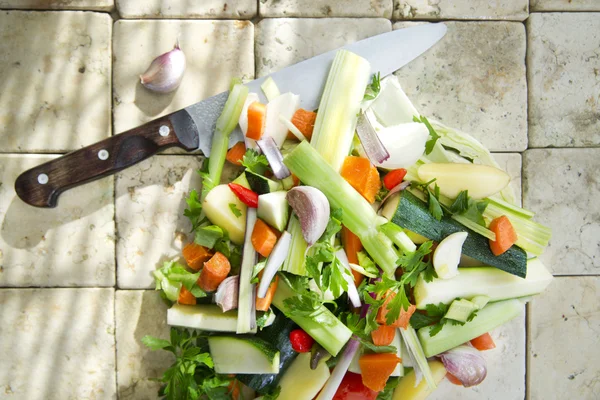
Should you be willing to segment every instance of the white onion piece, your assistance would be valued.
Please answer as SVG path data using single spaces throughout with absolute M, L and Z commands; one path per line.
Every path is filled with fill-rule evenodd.
M 347 282 L 348 286 L 348 291 L 347 291 L 349 299 L 353 306 L 354 307 L 361 307 L 361 302 L 360 297 L 354 282 L 353 276 L 351 273 L 351 269 L 348 258 L 344 250 L 341 249 L 336 252 L 336 256 L 338 259 L 346 269 L 349 273 L 343 275 L 344 280 Z
M 325 231 L 330 217 L 330 208 L 329 203 L 325 195 L 319 190 L 310 186 L 297 186 L 288 191 L 286 198 L 289 204 L 296 214 L 300 223 L 303 236 L 309 246 L 313 245 Z
M 389 126 L 412 122 L 414 116 L 419 116 L 418 112 L 412 103 L 402 89 L 397 77 L 392 74 L 381 81 L 381 89 L 379 94 L 372 104 L 370 108 L 381 122 L 384 126 Z
M 423 154 L 425 150 L 425 145 L 429 136 L 429 132 L 425 124 L 413 122 L 387 127 L 382 129 L 377 132 L 380 139 L 384 146 L 390 154 L 390 158 L 382 163 L 377 163 L 376 166 L 388 169 L 407 168 L 413 165 Z
M 218 287 L 214 297 L 216 303 L 222 310 L 224 312 L 237 308 L 238 304 L 238 297 L 239 275 L 234 275 L 236 276 L 231 276 L 222 281 Z
M 432 262 L 438 277 L 442 279 L 449 279 L 459 275 L 458 267 L 462 252 L 462 247 L 468 235 L 468 232 L 456 232 L 449 235 L 442 240 L 436 248 L 434 252 Z
M 280 115 L 279 118 L 280 122 L 285 125 L 292 134 L 301 142 L 307 140 L 306 138 L 298 128 L 289 120 L 284 117 L 284 116 Z
M 356 130 L 361 143 L 369 160 L 373 163 L 382 163 L 390 158 L 390 155 L 381 141 L 370 121 L 368 115 L 361 113 L 358 118 Z
M 299 96 L 289 92 L 280 95 L 268 102 L 267 107 L 265 130 L 264 135 L 272 137 L 275 141 L 278 147 L 281 147 L 287 136 L 288 128 L 280 122 L 279 117 L 281 115 L 286 119 L 291 120 L 300 103 Z
M 478 350 L 472 347 L 466 345 L 462 345 L 441 354 L 439 356 L 447 371 L 461 381 L 464 387 L 470 387 L 480 384 L 485 378 L 487 374 L 486 362 Z
M 353 359 L 359 348 L 359 341 L 351 338 L 347 344 L 342 355 L 339 360 L 322 390 L 316 400 L 332 400 L 334 397 Z
M 274 176 L 278 179 L 282 179 L 286 178 L 291 175 L 290 171 L 283 163 L 283 157 L 273 138 L 268 136 L 256 141 L 259 147 L 267 159 L 273 172 Z
M 291 242 L 291 234 L 285 230 L 277 242 L 267 260 L 267 263 L 263 271 L 258 290 L 258 297 L 263 298 L 266 296 L 270 283 L 279 269 L 283 264 L 287 256 Z

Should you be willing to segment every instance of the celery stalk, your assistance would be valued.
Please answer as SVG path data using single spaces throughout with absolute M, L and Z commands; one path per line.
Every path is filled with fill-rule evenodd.
M 368 61 L 348 51 L 338 51 L 331 67 L 321 100 L 311 140 L 311 144 L 324 159 L 335 171 L 339 171 L 345 158 L 349 154 L 353 139 L 358 115 L 365 90 L 369 80 L 370 68 Z
M 348 341 L 352 335 L 352 331 L 348 328 L 332 313 L 325 306 L 321 305 L 312 315 L 308 316 L 294 315 L 296 314 L 289 315 L 290 311 L 286 306 L 284 302 L 287 298 L 294 296 L 294 293 L 284 280 L 280 278 L 272 303 L 277 308 L 285 314 L 304 330 L 318 343 L 333 356 L 336 356 Z
M 203 201 L 207 194 L 212 188 L 220 183 L 221 176 L 227 153 L 229 140 L 229 136 L 238 123 L 249 89 L 241 84 L 235 84 L 231 90 L 222 112 L 216 122 L 216 126 L 211 145 L 211 152 L 208 164 L 208 177 L 204 179 L 203 184 L 208 186 L 203 189 L 201 197 Z
M 282 270 L 291 273 L 298 275 L 306 275 L 305 258 L 305 254 L 308 246 L 302 235 L 301 226 L 296 216 L 292 214 L 288 227 L 288 232 L 292 235 L 292 239 L 289 250 L 288 255 L 285 260 Z
M 306 142 L 302 142 L 284 158 L 284 163 L 301 181 L 322 191 L 328 199 L 332 208 L 341 208 L 343 224 L 359 237 L 364 247 L 378 265 L 389 275 L 393 274 L 396 268 L 397 255 L 389 238 L 378 230 L 379 225 L 386 222 L 385 218 L 379 217 L 369 203 L 327 163 L 319 153 Z

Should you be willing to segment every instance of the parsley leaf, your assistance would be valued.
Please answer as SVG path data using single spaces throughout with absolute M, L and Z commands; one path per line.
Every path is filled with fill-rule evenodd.
M 376 399 L 377 400 L 392 400 L 394 396 L 393 396 L 395 388 L 396 388 L 399 383 L 401 378 L 399 377 L 390 377 L 387 382 L 385 387 L 384 390 L 379 393 Z
M 431 125 L 425 116 L 418 117 L 413 115 L 413 121 L 416 122 L 424 123 L 428 130 L 431 137 L 426 143 L 425 152 L 426 156 L 432 152 L 437 141 L 440 137 Z
M 379 270 L 371 258 L 363 251 L 359 251 L 357 254 L 357 259 L 358 257 L 359 264 L 366 272 L 375 276 L 379 276 Z
M 163 349 L 175 354 L 175 362 L 167 369 L 159 380 L 166 384 L 160 393 L 169 400 L 197 400 L 204 396 L 209 399 L 229 399 L 228 387 L 233 379 L 213 372 L 214 364 L 209 352 L 206 338 L 196 331 L 191 332 L 187 330 L 173 327 L 171 330 L 170 341 L 149 336 L 145 336 L 141 341 L 152 350 Z
M 371 83 L 367 86 L 363 100 L 374 100 L 377 96 L 379 93 L 381 88 L 380 85 L 380 72 L 377 72 L 379 73 L 373 75 Z
M 468 207 L 466 211 L 462 213 L 465 217 L 477 223 L 482 226 L 486 227 L 485 221 L 483 217 L 483 213 L 485 210 L 489 202 L 488 200 L 476 201 L 472 199 L 469 199 L 469 203 Z
M 281 387 L 279 386 L 278 386 L 270 393 L 262 395 L 262 399 L 265 400 L 276 400 L 279 396 L 281 391 Z
M 336 208 L 331 210 L 330 215 L 330 219 L 323 234 L 319 239 L 318 242 L 323 242 L 327 241 L 341 230 L 342 218 L 342 208 Z
M 198 192 L 194 189 L 190 193 L 186 201 L 188 207 L 184 211 L 184 216 L 188 217 L 192 225 L 192 232 L 196 230 L 200 226 L 208 220 L 202 215 L 202 204 L 198 196 Z
M 410 321 L 410 325 L 416 330 L 417 330 L 423 327 L 429 326 L 438 322 L 438 318 L 429 316 L 423 313 L 417 312 L 415 312 L 411 317 Z
M 233 214 L 238 218 L 242 215 L 242 212 L 238 209 L 237 205 L 233 203 L 229 203 L 229 207 Z
M 469 201 L 468 190 L 462 190 L 458 195 L 450 207 L 450 211 L 453 213 L 464 213 L 469 207 Z
M 390 190 L 389 190 L 384 186 L 382 186 L 376 195 L 375 198 L 376 201 L 382 201 L 388 194 Z
M 242 165 L 243 166 L 250 171 L 256 173 L 260 175 L 264 174 L 269 164 L 267 160 L 265 155 L 259 154 L 256 150 L 252 149 L 247 149 L 241 161 Z
M 436 183 L 433 192 L 429 186 L 427 187 L 428 195 L 429 212 L 439 221 L 443 218 L 443 211 L 441 206 L 439 202 L 440 191 L 439 187 Z
M 274 313 L 272 309 L 270 308 L 265 312 L 258 312 L 259 315 L 257 316 L 256 321 L 257 327 L 261 328 L 261 329 L 265 327 L 268 320 Z
M 377 346 L 373 344 L 368 333 L 365 333 L 365 329 L 367 320 L 352 312 L 347 312 L 340 314 L 339 319 L 353 332 L 354 336 L 358 339 L 362 346 L 373 352 L 380 353 L 396 353 L 397 349 L 395 346 Z

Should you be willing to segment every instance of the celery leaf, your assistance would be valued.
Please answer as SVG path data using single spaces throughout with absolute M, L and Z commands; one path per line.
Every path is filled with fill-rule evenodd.
M 200 226 L 208 220 L 202 215 L 202 204 L 198 196 L 198 192 L 194 189 L 190 193 L 186 201 L 188 207 L 184 211 L 184 216 L 188 217 L 192 225 L 192 232 L 196 230 Z
M 462 190 L 458 195 L 450 207 L 450 211 L 453 213 L 463 213 L 467 211 L 469 207 L 469 201 L 468 190 Z

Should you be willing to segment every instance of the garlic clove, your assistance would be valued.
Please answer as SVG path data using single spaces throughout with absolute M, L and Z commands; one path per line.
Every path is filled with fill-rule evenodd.
M 296 214 L 300 223 L 303 236 L 309 246 L 313 245 L 325 231 L 330 217 L 330 208 L 329 203 L 325 195 L 319 190 L 310 186 L 299 186 L 291 189 L 286 196 L 289 204 Z
M 464 387 L 468 387 L 475 386 L 481 383 L 485 379 L 487 372 L 486 361 L 481 355 L 479 351 L 468 345 L 462 345 L 441 354 L 439 356 L 447 371 L 460 380 Z
M 186 67 L 186 60 L 185 55 L 177 42 L 172 50 L 157 57 L 153 60 L 148 68 L 140 77 L 141 84 L 150 90 L 161 93 L 168 93 L 173 91 L 178 88 L 181 83 Z

